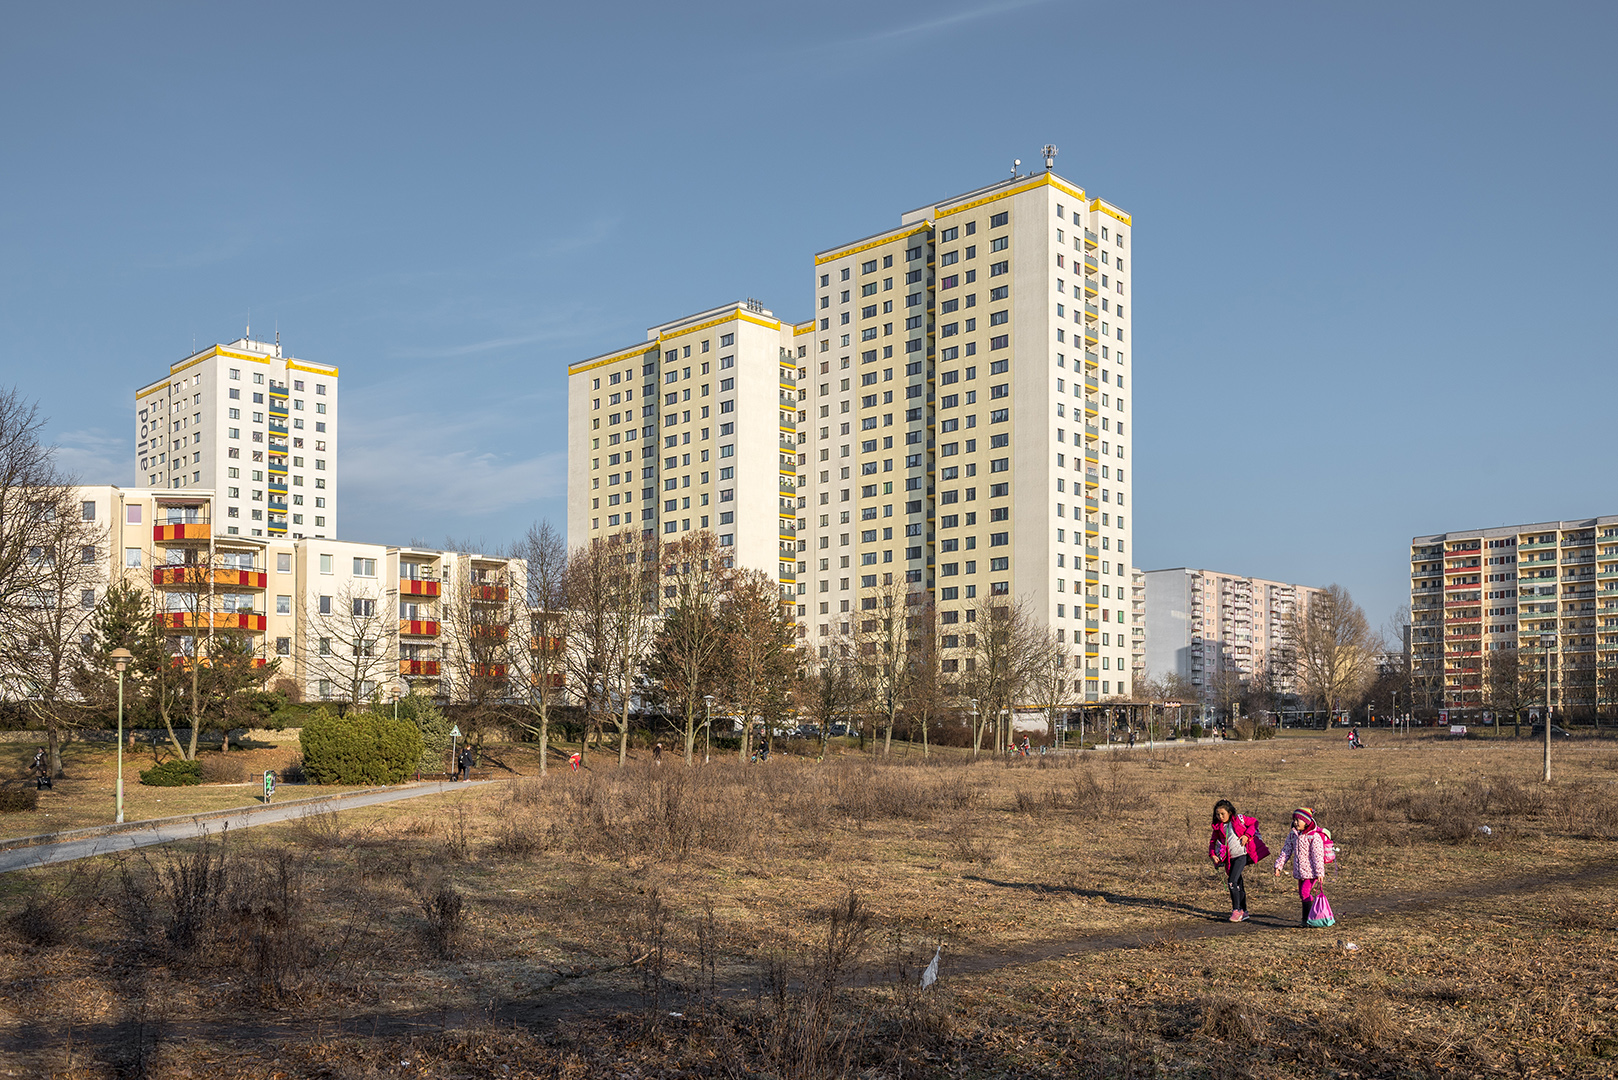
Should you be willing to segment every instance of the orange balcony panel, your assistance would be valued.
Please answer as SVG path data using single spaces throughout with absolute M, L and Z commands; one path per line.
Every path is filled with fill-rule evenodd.
M 437 597 L 441 595 L 440 588 L 440 582 L 414 579 L 401 579 L 399 588 L 400 596 L 407 596 Z
M 267 616 L 251 612 L 204 612 L 196 614 L 185 612 L 164 612 L 155 616 L 154 620 L 158 626 L 168 629 L 187 629 L 211 627 L 215 629 L 239 629 L 262 633 L 267 627 Z
M 506 625 L 484 624 L 475 624 L 470 628 L 473 638 L 490 638 L 503 640 L 508 636 L 509 630 Z
M 565 685 L 564 676 L 560 673 L 554 673 L 549 678 L 551 688 L 558 690 L 563 689 Z M 537 675 L 530 675 L 530 684 L 537 687 L 541 684 L 541 676 Z
M 215 569 L 209 572 L 195 566 L 174 565 L 156 567 L 153 571 L 153 585 L 164 586 L 188 585 L 192 586 L 210 582 L 214 585 L 258 589 L 265 589 L 267 585 L 267 574 L 263 572 L 231 569 Z
M 497 585 L 472 585 L 471 590 L 471 600 L 485 602 L 505 602 L 509 597 L 509 587 Z
M 211 535 L 211 526 L 206 523 L 194 523 L 190 524 L 153 525 L 153 541 L 159 543 L 192 540 L 207 541 Z
M 170 658 L 172 668 L 189 670 L 194 661 L 191 657 L 175 656 Z M 263 658 L 255 658 L 250 661 L 250 666 L 256 669 L 262 669 L 267 667 L 268 661 Z M 208 659 L 203 657 L 202 663 L 204 667 L 208 666 Z
M 560 653 L 563 648 L 563 639 L 559 637 L 531 637 L 529 643 L 532 650 L 545 653 Z
M 399 631 L 401 635 L 414 636 L 437 636 L 440 632 L 440 623 L 435 620 L 399 620 Z
M 432 660 L 400 660 L 400 675 L 407 675 L 435 677 L 439 676 L 440 662 Z
M 507 673 L 507 666 L 503 664 L 473 664 L 472 673 L 475 677 L 494 678 L 505 678 Z

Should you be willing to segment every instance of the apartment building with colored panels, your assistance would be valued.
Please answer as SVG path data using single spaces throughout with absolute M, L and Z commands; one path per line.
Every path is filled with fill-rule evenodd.
M 1199 691 L 1203 704 L 1215 704 L 1221 675 L 1227 673 L 1248 685 L 1268 679 L 1278 692 L 1293 693 L 1296 673 L 1286 631 L 1287 621 L 1295 611 L 1306 612 L 1310 601 L 1323 590 L 1306 586 L 1201 569 L 1177 568 L 1145 572 L 1145 667 L 1153 678 L 1177 673 Z
M 796 593 L 798 536 L 799 352 L 808 353 L 795 326 L 782 322 L 755 300 L 715 308 L 649 328 L 645 342 L 569 366 L 569 438 L 568 541 L 570 548 L 628 533 L 670 540 L 701 530 L 711 531 L 741 566 L 769 571 L 780 582 L 784 598 Z
M 1588 709 L 1618 693 L 1618 684 L 1606 685 L 1618 667 L 1618 515 L 1417 536 L 1411 542 L 1411 661 L 1413 678 L 1435 704 L 1454 709 L 1486 709 L 1494 696 L 1489 676 L 1506 652 L 1505 660 L 1526 684 L 1539 680 L 1555 708 Z
M 83 610 L 91 612 L 114 582 L 132 584 L 154 593 L 156 615 L 178 664 L 209 653 L 211 641 L 222 632 L 245 637 L 261 666 L 279 659 L 276 679 L 291 679 L 307 699 L 370 699 L 397 686 L 451 700 L 463 698 L 470 685 L 506 676 L 497 650 L 481 647 L 491 640 L 507 640 L 513 623 L 526 627 L 527 615 L 521 609 L 527 571 L 523 561 L 463 552 L 306 538 L 249 537 L 222 530 L 219 493 L 193 488 L 125 488 L 102 485 L 77 488 L 75 500 L 92 543 L 75 555 L 89 568 L 80 599 Z
M 144 486 L 180 491 L 205 490 L 218 495 L 222 532 L 227 536 L 309 538 L 334 538 L 337 529 L 338 367 L 284 356 L 280 345 L 243 338 L 226 345 L 212 345 L 170 366 L 167 376 L 136 389 L 134 465 Z
M 1022 602 L 1072 650 L 1074 701 L 1128 695 L 1131 690 L 1131 579 L 1129 573 L 1129 279 L 1132 272 L 1131 217 L 1048 170 L 1001 182 L 904 213 L 898 227 L 817 253 L 814 260 L 814 319 L 807 358 L 799 364 L 808 459 L 799 474 L 804 542 L 798 565 L 798 617 L 812 648 L 853 634 L 858 612 L 894 579 L 933 596 L 944 628 L 946 673 L 968 662 L 966 621 L 979 601 L 1002 597 Z

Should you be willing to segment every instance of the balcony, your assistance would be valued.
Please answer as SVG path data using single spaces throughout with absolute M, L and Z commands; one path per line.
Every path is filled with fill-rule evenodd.
M 503 664 L 470 664 L 472 676 L 476 678 L 503 679 L 507 676 L 507 665 Z
M 1089 619 L 1091 620 L 1086 620 L 1084 629 L 1088 632 L 1094 632 L 1099 630 L 1099 620 Z
M 1087 390 L 1091 392 L 1099 392 L 1099 381 L 1088 374 L 1084 376 L 1084 384 Z
M 1098 332 L 1094 324 L 1087 324 L 1084 328 L 1083 333 L 1087 345 L 1098 344 Z
M 1085 487 L 1097 487 L 1099 483 L 1099 476 L 1095 469 L 1088 469 L 1085 475 Z
M 1092 439 L 1099 438 L 1100 431 L 1098 426 L 1093 424 L 1086 424 L 1084 427 L 1084 432 L 1087 438 Z
M 1096 295 L 1098 291 L 1098 286 L 1096 281 L 1091 278 L 1085 278 L 1084 283 L 1084 290 L 1086 295 L 1092 297 Z
M 165 629 L 235 629 L 262 632 L 266 629 L 267 619 L 265 615 L 252 612 L 164 612 L 154 616 L 155 625 Z
M 187 541 L 208 541 L 211 536 L 211 525 L 207 523 L 160 524 L 153 526 L 153 543 L 171 543 Z
M 399 592 L 400 596 L 437 597 L 441 596 L 441 583 L 435 580 L 429 580 L 406 578 L 400 578 L 399 583 Z
M 1084 229 L 1084 237 L 1087 247 L 1094 248 L 1098 245 L 1098 238 L 1096 233 L 1089 229 Z
M 1087 319 L 1094 319 L 1099 317 L 1099 310 L 1094 304 L 1085 303 L 1084 310 Z
M 1087 559 L 1095 559 L 1099 558 L 1099 548 L 1095 546 L 1091 545 L 1085 547 L 1084 554 Z
M 505 640 L 509 634 L 509 629 L 506 625 L 494 624 L 475 624 L 470 627 L 471 637 L 479 639 Z
M 423 619 L 400 619 L 399 624 L 399 633 L 403 636 L 411 636 L 434 637 L 440 634 L 440 624 L 437 620 Z
M 1096 259 L 1086 253 L 1083 258 L 1084 265 L 1093 273 L 1099 273 L 1099 265 Z
M 284 437 L 288 435 L 288 430 L 285 419 L 278 421 L 272 416 L 268 423 L 268 429 L 271 435 L 279 435 Z
M 470 588 L 470 599 L 477 602 L 507 602 L 509 595 L 508 586 L 498 585 L 474 584 Z
M 205 584 L 255 589 L 264 589 L 268 586 L 266 572 L 232 569 L 221 569 L 205 570 L 202 566 L 172 565 L 156 567 L 153 571 L 153 584 L 157 586 L 197 586 Z
M 435 660 L 400 660 L 400 675 L 408 676 L 438 677 L 440 672 L 440 662 Z
M 1099 500 L 1092 497 L 1086 496 L 1084 502 L 1084 506 L 1087 512 L 1099 512 Z

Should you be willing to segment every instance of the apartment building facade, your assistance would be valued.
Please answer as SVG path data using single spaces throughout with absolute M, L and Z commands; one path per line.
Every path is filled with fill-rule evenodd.
M 165 377 L 138 388 L 135 395 L 135 462 L 138 476 L 148 487 L 178 491 L 203 490 L 218 496 L 224 535 L 272 538 L 333 538 L 337 531 L 338 367 L 282 355 L 281 345 L 244 337 L 227 345 L 212 345 L 171 365 Z
M 93 542 L 79 556 L 96 564 L 82 591 L 82 606 L 91 610 L 114 582 L 137 585 L 155 594 L 156 616 L 178 661 L 207 655 L 211 639 L 225 632 L 247 641 L 261 666 L 279 659 L 276 679 L 292 679 L 307 700 L 366 700 L 399 687 L 452 700 L 461 700 L 472 686 L 506 678 L 500 650 L 486 645 L 507 640 L 514 624 L 527 627 L 521 604 L 526 582 L 524 562 L 474 553 L 325 540 L 243 536 L 221 530 L 220 510 L 229 502 L 201 488 L 124 488 L 106 485 L 79 487 L 75 499 Z
M 1442 533 L 1412 538 L 1410 655 L 1413 679 L 1432 704 L 1451 709 L 1487 709 L 1496 695 L 1490 684 L 1491 667 L 1508 664 L 1513 677 L 1537 694 L 1548 691 L 1553 709 L 1593 707 L 1618 695 L 1618 683 L 1607 685 L 1618 673 L 1618 515 Z
M 1130 216 L 1047 169 L 909 211 L 896 228 L 818 253 L 814 260 L 815 317 L 806 362 L 799 367 L 808 460 L 799 473 L 801 546 L 797 614 L 811 648 L 853 634 L 858 612 L 896 578 L 931 596 L 943 625 L 943 669 L 961 670 L 976 603 L 1003 597 L 1024 604 L 1072 650 L 1074 701 L 1131 693 L 1128 439 Z
M 1268 678 L 1279 693 L 1292 691 L 1295 673 L 1287 648 L 1286 622 L 1295 611 L 1306 612 L 1311 601 L 1323 589 L 1208 570 L 1182 567 L 1145 572 L 1145 667 L 1155 678 L 1174 673 L 1188 680 L 1201 693 L 1203 704 L 1214 704 L 1222 673 L 1250 685 Z
M 668 539 L 708 529 L 742 566 L 771 572 L 787 596 L 795 592 L 797 537 L 798 396 L 798 329 L 775 318 L 769 310 L 752 300 L 721 306 L 649 328 L 646 342 L 569 365 L 569 426 L 568 547 L 631 533 Z
M 812 319 L 785 325 L 757 305 L 730 305 L 649 329 L 647 342 L 569 366 L 569 545 L 632 528 L 666 537 L 705 527 L 745 565 L 772 571 L 810 649 L 824 649 L 855 634 L 856 614 L 897 583 L 934 601 L 943 624 L 946 673 L 966 664 L 975 604 L 1003 598 L 1021 603 L 1071 650 L 1074 702 L 1130 695 L 1139 661 L 1129 560 L 1129 432 L 1131 217 L 1046 168 L 904 213 L 897 227 L 814 255 Z M 735 385 L 722 380 L 734 358 Z

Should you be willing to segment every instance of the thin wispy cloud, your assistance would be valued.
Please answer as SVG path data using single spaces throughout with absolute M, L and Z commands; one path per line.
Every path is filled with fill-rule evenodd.
M 827 43 L 810 50 L 840 49 L 899 41 L 941 32 L 982 20 L 1000 17 L 1017 10 L 1049 3 L 1051 0 L 1012 0 L 1008 2 L 986 5 L 879 31 L 863 36 Z
M 57 441 L 55 460 L 61 471 L 86 484 L 131 484 L 135 470 L 132 458 L 133 430 L 132 424 L 129 433 L 122 436 L 112 434 L 100 429 L 82 429 L 63 433 Z

